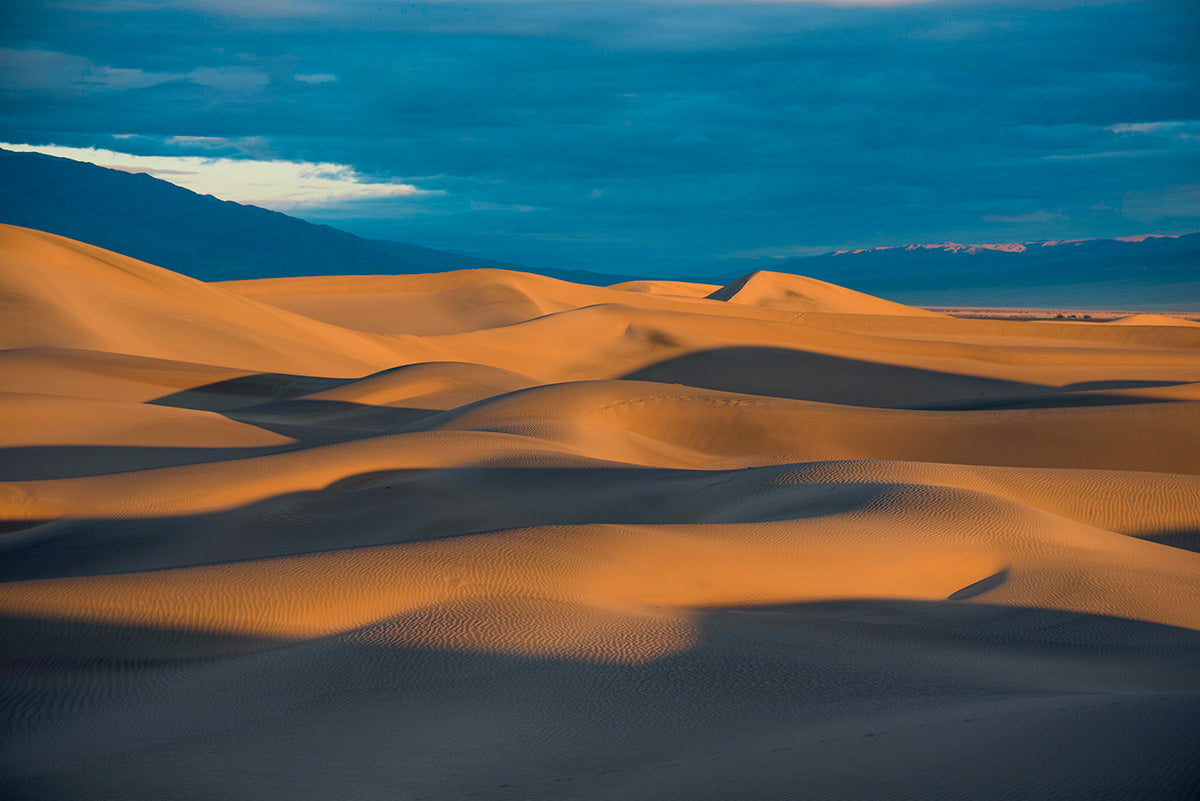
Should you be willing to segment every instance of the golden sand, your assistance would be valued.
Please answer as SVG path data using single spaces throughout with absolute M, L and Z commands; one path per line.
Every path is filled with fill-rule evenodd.
M 1034 761 L 1022 796 L 1088 793 L 1130 739 L 1145 745 L 1121 776 L 1162 775 L 1162 797 L 1183 797 L 1191 749 L 1183 721 L 1200 710 L 1200 552 L 1200 327 L 1153 314 L 1107 323 L 959 319 L 800 277 L 758 272 L 727 287 L 649 280 L 596 288 L 498 269 L 429 275 L 292 278 L 208 284 L 62 237 L 0 225 L 0 522 L 0 638 L 7 642 L 3 774 L 27 795 L 194 797 L 734 797 L 735 778 L 758 781 L 737 798 L 866 797 L 901 780 L 944 796 L 935 766 L 949 741 L 981 797 L 1004 797 L 1008 769 L 986 760 L 1023 737 L 1066 754 L 1057 772 Z M 887 734 L 895 741 L 886 753 L 860 738 Z

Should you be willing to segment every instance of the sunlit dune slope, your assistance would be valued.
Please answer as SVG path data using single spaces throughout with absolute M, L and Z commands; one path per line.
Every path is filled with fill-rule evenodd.
M 402 361 L 403 345 L 336 328 L 259 303 L 139 261 L 50 234 L 5 225 L 0 227 L 0 312 L 6 322 L 0 332 L 0 344 L 5 348 L 74 348 L 266 370 L 309 371 L 352 375 Z
M 899 304 L 812 278 L 766 271 L 756 271 L 709 294 L 707 298 L 739 304 L 793 310 L 800 312 L 821 312 L 847 314 L 884 314 L 931 317 L 940 315 L 935 312 Z
M 168 394 L 210 384 L 218 384 L 234 378 L 258 375 L 255 371 L 190 362 L 161 359 L 83 349 L 59 348 L 26 348 L 0 351 L 0 392 L 34 393 L 141 402 L 150 401 Z M 249 402 L 259 402 L 261 398 L 250 397 Z
M 460 333 L 510 325 L 558 312 L 605 304 L 629 304 L 640 308 L 692 311 L 694 300 L 701 299 L 718 287 L 674 282 L 636 282 L 605 287 L 581 285 L 539 275 L 499 269 L 476 269 L 444 273 L 385 276 L 350 276 L 300 277 L 224 282 L 213 285 L 250 298 L 333 324 L 375 333 L 428 335 Z M 788 315 L 758 310 L 733 310 L 732 316 L 748 316 L 754 319 L 786 319 Z M 719 304 L 709 304 L 709 314 L 731 314 Z
M 331 401 L 380 406 L 402 406 L 410 408 L 448 410 L 498 395 L 536 386 L 537 382 L 528 377 L 496 368 L 467 363 L 449 363 L 427 362 L 395 368 L 301 396 L 308 401 Z
M 208 285 L 68 239 L 0 226 L 0 781 L 20 797 L 203 798 L 792 798 L 799 786 L 822 798 L 884 797 L 901 785 L 922 797 L 1092 797 L 1117 786 L 1133 797 L 1190 798 L 1200 676 L 1200 328 L 1148 315 L 1116 323 L 953 319 L 801 277 L 759 272 L 725 288 L 660 280 L 594 288 L 500 269 L 428 275 L 287 278 Z
M 701 283 L 663 280 L 645 280 L 641 281 L 630 281 L 609 285 L 609 289 L 673 297 L 705 298 L 721 288 L 719 285 Z
M 640 288 L 631 293 L 626 283 L 607 287 L 580 285 L 540 275 L 497 269 L 474 269 L 442 273 L 383 276 L 345 276 L 299 277 L 223 282 L 214 285 L 231 292 L 333 324 L 375 333 L 429 335 L 458 333 L 505 326 L 557 312 L 608 303 L 628 303 L 662 309 L 680 308 L 679 302 L 702 298 L 717 287 L 673 282 L 635 282 Z
M 203 447 L 280 445 L 290 443 L 290 439 L 254 426 L 242 424 L 221 415 L 192 409 L 46 395 L 0 392 L 0 418 L 6 423 L 0 430 L 0 448 L 58 445 L 106 445 L 172 447 Z
M 378 412 L 356 427 L 346 418 L 359 409 L 334 406 L 327 414 L 342 414 L 345 442 L 328 442 L 329 429 L 338 427 L 304 400 L 231 411 L 232 418 L 301 438 L 321 434 L 306 449 L 227 462 L 117 475 L 55 480 L 13 481 L 0 488 L 0 511 L 11 519 L 44 519 L 61 515 L 117 516 L 206 511 L 257 501 L 289 492 L 317 490 L 360 473 L 476 466 L 594 468 L 602 466 L 718 470 L 830 460 L 891 460 L 1064 469 L 1104 468 L 1196 475 L 1200 470 L 1192 437 L 1146 451 L 1143 441 L 1188 427 L 1196 411 L 1191 405 L 1162 403 L 1067 410 L 1023 410 L 992 413 L 853 410 L 795 402 L 760 402 L 712 393 L 627 393 L 640 385 L 605 385 L 605 392 L 581 392 L 582 384 L 509 395 L 449 412 L 400 413 L 388 431 L 386 415 Z M 1162 529 L 1186 528 L 1186 516 Z M 1089 440 L 1088 433 L 1098 428 L 1106 433 Z M 1194 488 L 1179 497 L 1193 498 Z
M 418 609 L 473 599 L 533 597 L 631 612 L 658 626 L 660 610 L 853 598 L 904 598 L 931 600 L 989 594 L 994 602 L 1098 612 L 1200 629 L 1193 579 L 1200 556 L 1075 524 L 995 498 L 942 490 L 911 506 L 899 491 L 889 507 L 797 521 L 714 526 L 596 527 L 519 530 L 427 543 L 336 551 L 309 556 L 166 571 L 0 583 L 0 610 L 7 614 L 153 626 L 273 638 L 313 637 L 357 628 Z M 543 643 L 566 656 L 590 641 L 589 632 L 563 632 L 560 641 Z M 974 518 L 973 525 L 954 527 L 941 522 L 945 507 Z M 493 626 L 486 605 L 476 607 L 474 627 L 485 631 Z M 622 656 L 618 642 L 611 658 L 640 659 L 661 653 L 640 654 L 637 642 Z M 1113 561 L 1123 565 L 1120 581 L 1107 573 Z M 441 635 L 446 647 L 456 647 L 454 630 Z
M 218 286 L 238 294 L 333 324 L 364 331 L 387 334 L 400 333 L 422 335 L 452 333 L 506 325 L 579 305 L 560 298 L 554 288 L 567 289 L 569 294 L 586 294 L 589 289 L 544 277 L 496 269 L 479 269 L 444 273 L 394 276 L 339 276 L 265 279 L 222 283 Z
M 547 382 L 632 377 L 785 397 L 823 399 L 824 380 L 839 374 L 859 387 L 857 394 L 869 399 L 877 383 L 872 365 L 887 365 L 940 374 L 932 377 L 913 371 L 905 378 L 894 372 L 887 381 L 906 385 L 915 399 L 938 394 L 923 390 L 926 377 L 940 384 L 965 385 L 983 378 L 1025 385 L 1025 393 L 1042 388 L 1124 387 L 1139 382 L 1177 383 L 1193 381 L 1200 358 L 1200 333 L 1185 328 L 1103 327 L 1106 336 L 1090 342 L 1091 331 L 1071 340 L 1069 326 L 993 328 L 984 321 L 868 315 L 805 315 L 793 321 L 741 315 L 741 311 L 792 314 L 701 300 L 686 308 L 657 309 L 623 304 L 595 305 L 549 315 L 504 328 L 426 338 L 458 361 L 480 361 Z M 973 396 L 988 398 L 995 393 L 970 387 Z
M 1135 326 L 1168 326 L 1191 327 L 1200 327 L 1200 322 L 1171 316 L 1151 314 L 1138 314 L 1117 319 L 1111 322 L 1112 325 Z

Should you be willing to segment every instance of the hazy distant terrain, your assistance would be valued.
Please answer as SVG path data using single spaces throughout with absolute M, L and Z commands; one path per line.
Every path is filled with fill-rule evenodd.
M 329 226 L 313 224 L 278 212 L 201 195 L 152 177 L 44 155 L 0 150 L 0 222 L 52 232 L 124 253 L 205 281 L 289 276 L 352 274 L 405 274 L 514 265 L 397 242 L 364 239 Z M 1090 240 L 1049 245 L 1028 243 L 1004 250 L 941 246 L 886 248 L 762 263 L 765 269 L 809 276 L 915 305 L 974 305 L 1177 310 L 1193 311 L 1200 307 L 1200 233 L 1171 238 L 1149 238 L 1142 241 Z M 543 269 L 533 271 L 579 283 L 606 285 L 632 279 L 615 266 L 612 273 Z M 750 270 L 741 267 L 711 280 L 729 284 Z M 695 276 L 659 275 L 639 277 L 697 280 Z
M 1081 308 L 1152 308 L 1194 311 L 1200 308 L 1200 232 L 1176 237 L 1151 237 L 1135 241 L 1098 239 L 1069 242 L 1010 243 L 999 247 L 972 247 L 953 244 L 884 248 L 827 254 L 772 263 L 769 269 L 808 275 L 907 302 L 925 305 L 950 305 L 961 304 Z

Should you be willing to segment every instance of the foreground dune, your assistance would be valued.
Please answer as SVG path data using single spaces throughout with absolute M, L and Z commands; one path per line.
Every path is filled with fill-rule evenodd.
M 1200 774 L 1194 753 L 1200 680 L 1200 329 L 1145 314 L 1118 324 L 954 319 L 795 276 L 756 273 L 727 287 L 650 280 L 597 289 L 499 269 L 419 276 L 291 278 L 206 285 L 131 259 L 39 232 L 0 226 L 0 642 L 0 785 L 15 798 L 952 798 L 1194 797 Z

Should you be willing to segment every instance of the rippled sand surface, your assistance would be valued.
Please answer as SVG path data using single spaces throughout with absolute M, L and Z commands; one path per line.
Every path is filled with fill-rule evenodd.
M 647 280 L 598 289 L 499 269 L 412 276 L 318 277 L 207 284 L 61 237 L 0 225 L 0 795 L 35 799 L 558 799 L 1195 798 L 1200 770 L 1200 327 L 1166 316 L 1107 323 L 962 319 L 900 305 L 802 277 L 758 272 L 726 287 Z

